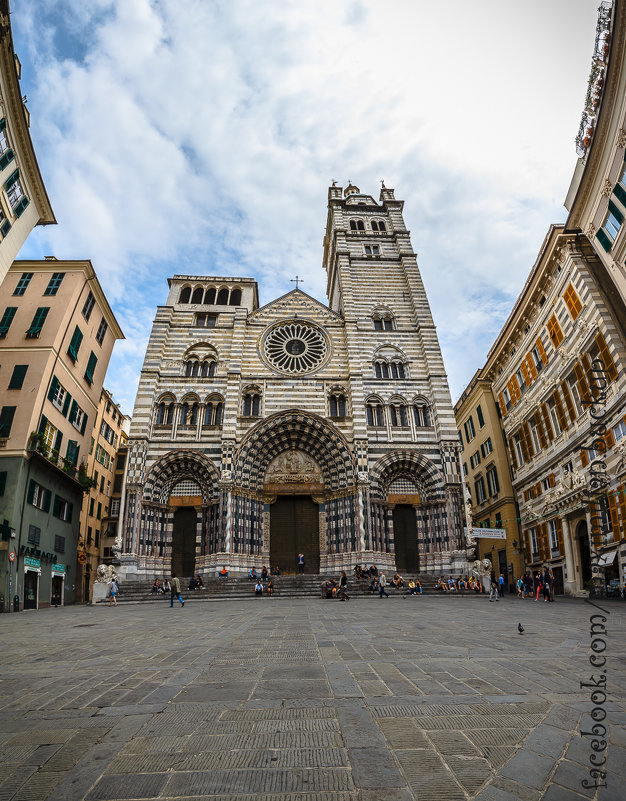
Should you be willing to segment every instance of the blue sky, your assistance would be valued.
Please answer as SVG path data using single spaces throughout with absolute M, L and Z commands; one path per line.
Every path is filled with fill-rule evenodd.
M 590 70 L 598 0 L 450 0 L 445 4 L 411 0 L 333 2 L 314 0 L 12 0 L 14 44 L 22 62 L 22 86 L 31 114 L 31 135 L 59 225 L 36 230 L 21 251 L 21 258 L 90 258 L 127 338 L 115 347 L 105 384 L 130 414 L 155 308 L 166 300 L 168 275 L 180 273 L 254 276 L 258 280 L 261 304 L 290 290 L 295 273 L 305 278 L 303 289 L 325 302 L 325 274 L 321 265 L 328 185 L 333 177 L 344 187 L 349 179 L 377 198 L 381 177 L 405 203 L 405 214 L 439 334 L 454 402 L 482 362 L 527 276 L 550 223 L 565 220 L 564 200 L 576 160 L 574 145 Z

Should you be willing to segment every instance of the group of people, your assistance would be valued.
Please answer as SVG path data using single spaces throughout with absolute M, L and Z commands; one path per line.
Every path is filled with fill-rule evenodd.
M 193 575 L 190 579 L 188 587 L 188 590 L 192 591 L 204 588 L 204 584 L 199 574 L 194 577 Z
M 544 602 L 554 602 L 554 575 L 552 569 L 546 566 L 542 571 L 537 571 L 533 577 L 530 573 L 527 573 L 517 579 L 517 597 L 526 598 L 532 597 L 537 602 L 541 593 Z
M 170 591 L 170 584 L 167 578 L 159 579 L 160 578 L 155 578 L 151 591 L 153 593 L 162 594 Z
M 322 597 L 327 599 L 336 598 L 342 601 L 346 601 L 350 599 L 350 597 L 347 592 L 347 576 L 345 571 L 342 570 L 338 586 L 336 580 L 330 578 L 322 584 L 321 593 L 322 593 Z

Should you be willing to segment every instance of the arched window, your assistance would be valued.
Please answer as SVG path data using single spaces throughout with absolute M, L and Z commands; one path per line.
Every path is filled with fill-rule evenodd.
M 391 374 L 392 378 L 397 379 L 405 379 L 405 372 L 403 363 L 399 361 L 393 361 L 391 365 Z
M 216 398 L 208 400 L 205 408 L 205 412 L 203 424 L 205 426 L 221 426 L 223 418 L 223 401 Z
M 233 306 L 237 306 L 241 305 L 241 289 L 237 288 L 233 289 L 230 296 L 229 305 Z
M 372 229 L 373 231 L 384 232 L 386 231 L 386 227 L 384 222 L 383 221 L 379 221 L 373 220 L 372 223 Z
M 156 425 L 164 425 L 166 417 L 166 405 L 163 401 L 162 403 L 158 404 L 156 414 Z
M 387 379 L 390 377 L 389 369 L 389 365 L 384 361 L 376 361 L 375 364 L 375 374 L 376 378 L 380 378 Z
M 350 220 L 350 230 L 356 231 L 357 229 L 357 224 L 356 220 Z
M 199 406 L 198 403 L 193 403 L 190 409 L 189 420 L 189 425 L 194 426 L 197 424 Z
M 413 411 L 414 419 L 416 427 L 430 427 L 431 425 L 429 408 L 426 405 L 418 404 L 413 404 Z
M 255 417 L 259 416 L 260 406 L 260 395 L 254 391 L 249 391 L 244 395 L 243 410 L 243 417 Z
M 228 288 L 221 288 L 218 293 L 217 298 L 216 305 L 228 305 L 229 292 Z
M 182 403 L 180 414 L 180 425 L 187 425 L 189 418 L 189 412 L 190 408 L 188 403 Z
M 374 400 L 368 402 L 366 406 L 367 422 L 368 426 L 372 426 L 379 427 L 384 426 L 384 413 L 382 404 L 378 401 Z
M 358 220 L 357 223 L 357 228 L 359 231 L 363 231 L 365 230 L 365 226 L 363 220 Z
M 185 285 L 180 293 L 179 299 L 179 303 L 183 304 L 184 303 L 189 303 L 191 292 L 191 287 Z
M 394 403 L 389 406 L 391 427 L 406 427 L 408 423 L 406 412 L 406 407 L 402 404 L 398 403 Z
M 329 399 L 330 415 L 331 417 L 342 418 L 346 416 L 346 398 L 344 393 L 338 390 L 332 392 Z
M 202 287 L 196 287 L 193 292 L 191 299 L 191 303 L 196 304 L 202 304 L 203 298 L 204 293 Z
M 205 296 L 205 302 L 204 300 L 205 305 L 215 305 L 216 289 L 212 287 L 207 290 Z
M 393 319 L 390 313 L 375 313 L 373 316 L 374 330 L 380 331 L 384 330 L 389 331 L 393 330 Z
M 192 361 L 187 361 L 185 365 L 185 376 L 190 376 L 192 375 L 193 363 Z

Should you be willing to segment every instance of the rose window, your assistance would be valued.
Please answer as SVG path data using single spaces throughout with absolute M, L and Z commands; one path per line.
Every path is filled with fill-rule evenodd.
M 300 374 L 310 372 L 316 369 L 323 363 L 328 351 L 326 340 L 318 329 L 309 324 L 293 322 L 275 328 L 266 336 L 264 346 L 264 356 L 272 367 L 285 373 Z

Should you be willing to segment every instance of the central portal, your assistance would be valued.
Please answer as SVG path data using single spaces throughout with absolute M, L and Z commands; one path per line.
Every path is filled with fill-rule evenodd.
M 179 577 L 189 578 L 195 574 L 196 536 L 197 513 L 194 507 L 181 507 L 174 512 L 173 523 L 171 571 Z
M 288 496 L 279 496 L 271 506 L 270 519 L 270 553 L 271 569 L 278 565 L 282 572 L 293 573 L 297 571 L 296 560 L 298 553 L 302 552 L 305 557 L 305 573 L 314 574 L 319 573 L 320 557 L 319 534 L 319 507 L 310 496 L 290 495 Z
M 411 573 L 419 572 L 419 559 L 418 550 L 416 516 L 414 507 L 410 505 L 396 505 L 393 510 L 393 523 L 395 550 L 396 570 Z

